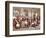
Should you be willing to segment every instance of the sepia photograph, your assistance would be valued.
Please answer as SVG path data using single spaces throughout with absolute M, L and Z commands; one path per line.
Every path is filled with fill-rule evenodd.
M 6 1 L 5 4 L 5 36 L 8 37 L 17 36 L 21 36 L 34 35 L 44 35 L 45 33 L 45 4 L 43 3 L 37 3 L 25 2 L 21 2 L 11 1 L 13 2 L 9 1 Z
M 13 7 L 13 31 L 20 30 L 40 30 L 40 8 L 29 8 L 23 7 L 25 8 L 21 7 Z

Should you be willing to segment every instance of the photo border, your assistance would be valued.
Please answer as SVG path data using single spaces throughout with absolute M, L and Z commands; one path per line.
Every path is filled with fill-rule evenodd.
M 13 1 L 5 1 L 5 36 L 8 37 L 19 36 L 24 36 L 35 35 L 44 35 L 45 33 L 45 3 L 41 3 L 29 2 L 25 2 Z M 11 3 L 15 3 L 26 4 L 30 4 L 39 5 L 43 5 L 43 22 L 44 20 L 43 25 L 44 25 L 43 28 L 43 33 L 39 33 L 33 34 L 27 34 L 15 35 L 9 35 L 9 4 Z

